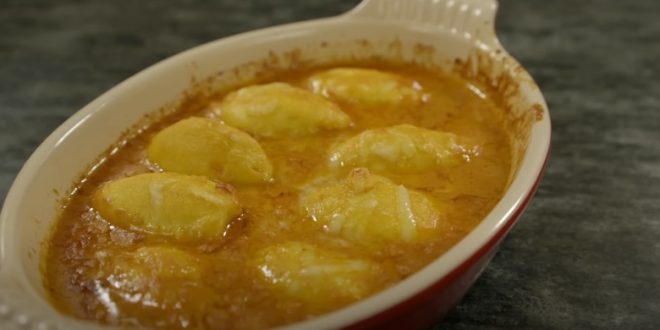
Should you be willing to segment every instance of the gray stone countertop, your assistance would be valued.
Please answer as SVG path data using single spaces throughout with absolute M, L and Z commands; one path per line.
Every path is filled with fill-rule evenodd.
M 496 257 L 464 299 L 437 328 L 447 329 L 586 329 L 593 328 L 660 329 L 660 0 L 619 1 L 508 0 L 501 3 L 497 26 L 502 43 L 535 77 L 549 103 L 553 123 L 552 156 L 545 177 L 536 196 L 523 217 L 503 243 Z M 231 1 L 185 0 L 181 1 L 133 0 L 56 1 L 4 0 L 0 2 L 0 201 L 4 198 L 19 169 L 39 143 L 65 119 L 102 92 L 149 65 L 192 46 L 232 34 L 281 23 L 338 14 L 352 7 L 357 0 L 278 1 L 274 0 Z

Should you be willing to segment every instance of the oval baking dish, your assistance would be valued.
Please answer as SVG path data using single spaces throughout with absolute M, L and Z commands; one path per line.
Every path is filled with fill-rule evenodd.
M 474 230 L 447 252 L 414 274 L 392 287 L 347 307 L 310 320 L 282 327 L 288 329 L 383 328 L 402 329 L 427 327 L 444 315 L 465 293 L 489 262 L 500 242 L 520 216 L 538 186 L 547 161 L 550 144 L 550 118 L 542 95 L 531 77 L 501 46 L 494 33 L 494 20 L 497 4 L 492 0 L 365 0 L 357 7 L 344 15 L 268 28 L 218 40 L 181 53 L 148 68 L 119 84 L 84 107 L 53 132 L 35 151 L 19 173 L 6 198 L 0 222 L 0 329 L 107 329 L 101 325 L 68 317 L 59 313 L 48 303 L 40 272 L 41 245 L 57 215 L 63 192 L 68 191 L 93 162 L 127 130 L 147 114 L 172 106 L 188 91 L 199 86 L 218 86 L 231 80 L 250 78 L 265 69 L 285 67 L 295 62 L 322 64 L 334 61 L 377 57 L 443 68 L 479 81 L 496 92 L 507 110 L 504 120 L 513 130 L 513 169 L 508 188 L 500 201 Z

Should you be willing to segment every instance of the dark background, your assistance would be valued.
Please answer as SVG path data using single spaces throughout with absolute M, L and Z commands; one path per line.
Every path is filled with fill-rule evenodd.
M 525 215 L 503 243 L 499 253 L 469 293 L 438 328 L 447 329 L 584 329 L 591 328 L 660 329 L 660 1 L 502 0 L 496 28 L 503 44 L 534 75 L 549 104 L 553 125 L 553 151 L 545 179 Z M 69 116 L 104 91 L 147 66 L 192 46 L 236 33 L 282 23 L 338 14 L 354 6 L 356 0 L 336 1 L 232 1 L 190 0 L 186 1 L 134 0 L 56 1 L 0 0 L 0 201 L 5 196 L 17 172 L 38 144 Z

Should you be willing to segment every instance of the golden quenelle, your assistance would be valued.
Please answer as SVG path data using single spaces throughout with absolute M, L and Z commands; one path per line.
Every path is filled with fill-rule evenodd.
M 420 173 L 455 165 L 461 160 L 462 147 L 459 145 L 455 134 L 425 129 L 407 124 L 368 130 L 332 147 L 329 152 L 329 161 L 332 167 L 343 167 L 347 168 L 364 167 L 377 172 L 408 173 Z
M 323 225 L 328 232 L 338 234 L 358 244 L 371 244 L 377 246 L 393 241 L 410 242 L 433 237 L 434 232 L 440 229 L 440 223 L 443 215 L 433 202 L 422 193 L 410 190 L 402 185 L 398 185 L 386 178 L 370 173 L 366 168 L 354 168 L 346 178 L 337 182 L 333 179 L 319 182 L 316 187 L 307 187 L 301 195 L 301 204 L 312 219 Z
M 415 106 L 424 99 L 420 84 L 416 84 L 414 80 L 390 73 L 377 70 L 361 68 L 336 68 L 330 70 L 326 70 L 313 75 L 309 78 L 308 85 L 311 90 L 318 94 L 347 103 L 351 103 L 366 106 Z
M 148 148 L 148 159 L 165 170 L 185 174 L 202 175 L 214 179 L 232 183 L 257 183 L 271 180 L 273 173 L 272 167 L 260 144 L 246 133 L 215 120 L 204 118 L 192 117 L 180 121 L 164 129 L 154 136 Z
M 297 136 L 312 134 L 322 130 L 342 129 L 351 125 L 351 120 L 337 105 L 305 90 L 283 83 L 273 83 L 243 88 L 227 96 L 220 105 L 219 115 L 226 123 L 256 135 L 268 137 Z
M 372 284 L 382 271 L 382 267 L 371 261 L 348 256 L 321 248 L 305 243 L 293 241 L 266 247 L 257 254 L 253 262 L 263 279 L 274 292 L 287 299 L 304 303 L 305 307 L 311 311 L 318 310 L 327 310 L 329 303 L 336 306 L 365 297 L 376 289 Z M 322 302 L 318 297 L 324 297 Z
M 175 240 L 186 241 L 214 241 L 221 240 L 229 222 L 241 214 L 241 209 L 230 188 L 199 176 L 191 176 L 172 173 L 148 173 L 115 180 L 102 186 L 93 194 L 92 205 L 108 222 L 123 228 L 136 230 L 156 235 L 168 236 Z

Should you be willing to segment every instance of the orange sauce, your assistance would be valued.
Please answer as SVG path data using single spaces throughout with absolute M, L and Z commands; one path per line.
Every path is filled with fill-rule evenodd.
M 285 299 L 270 291 L 246 262 L 255 251 L 278 242 L 296 240 L 378 262 L 391 270 L 373 281 L 374 292 L 384 289 L 407 277 L 448 250 L 474 228 L 489 212 L 504 192 L 511 169 L 511 153 L 509 137 L 501 122 L 501 110 L 488 96 L 478 92 L 470 82 L 449 73 L 432 71 L 412 66 L 399 67 L 380 64 L 358 63 L 363 67 L 372 67 L 411 78 L 418 82 L 430 96 L 427 102 L 413 108 L 374 109 L 339 103 L 355 124 L 352 128 L 293 138 L 256 138 L 274 166 L 274 181 L 265 185 L 235 186 L 237 196 L 244 210 L 240 218 L 233 221 L 223 241 L 218 244 L 183 244 L 118 228 L 105 221 L 91 206 L 90 195 L 103 183 L 114 179 L 156 170 L 146 159 L 146 148 L 153 134 L 176 121 L 191 115 L 208 116 L 211 102 L 220 100 L 233 89 L 219 91 L 201 102 L 187 102 L 173 115 L 152 124 L 148 129 L 129 140 L 83 180 L 66 204 L 49 240 L 43 277 L 52 302 L 61 312 L 77 317 L 122 326 L 144 326 L 168 328 L 249 329 L 265 328 L 307 319 L 350 303 L 330 301 L 312 310 L 299 302 Z M 403 123 L 454 133 L 470 143 L 470 158 L 459 166 L 421 174 L 389 176 L 393 181 L 425 193 L 435 202 L 444 206 L 444 229 L 433 241 L 422 243 L 392 244 L 376 249 L 350 244 L 326 232 L 301 211 L 298 205 L 298 187 L 327 172 L 327 149 L 332 143 L 371 128 L 390 126 Z M 154 244 L 174 246 L 195 256 L 204 269 L 201 283 L 163 282 L 158 289 L 173 293 L 174 304 L 167 305 L 137 297 L 131 304 L 128 296 L 124 301 L 114 301 L 107 291 L 112 290 L 111 280 L 101 270 L 112 255 Z M 321 68 L 310 68 L 278 74 L 262 82 L 279 81 L 302 87 L 304 79 Z M 99 257 L 100 251 L 110 256 Z

